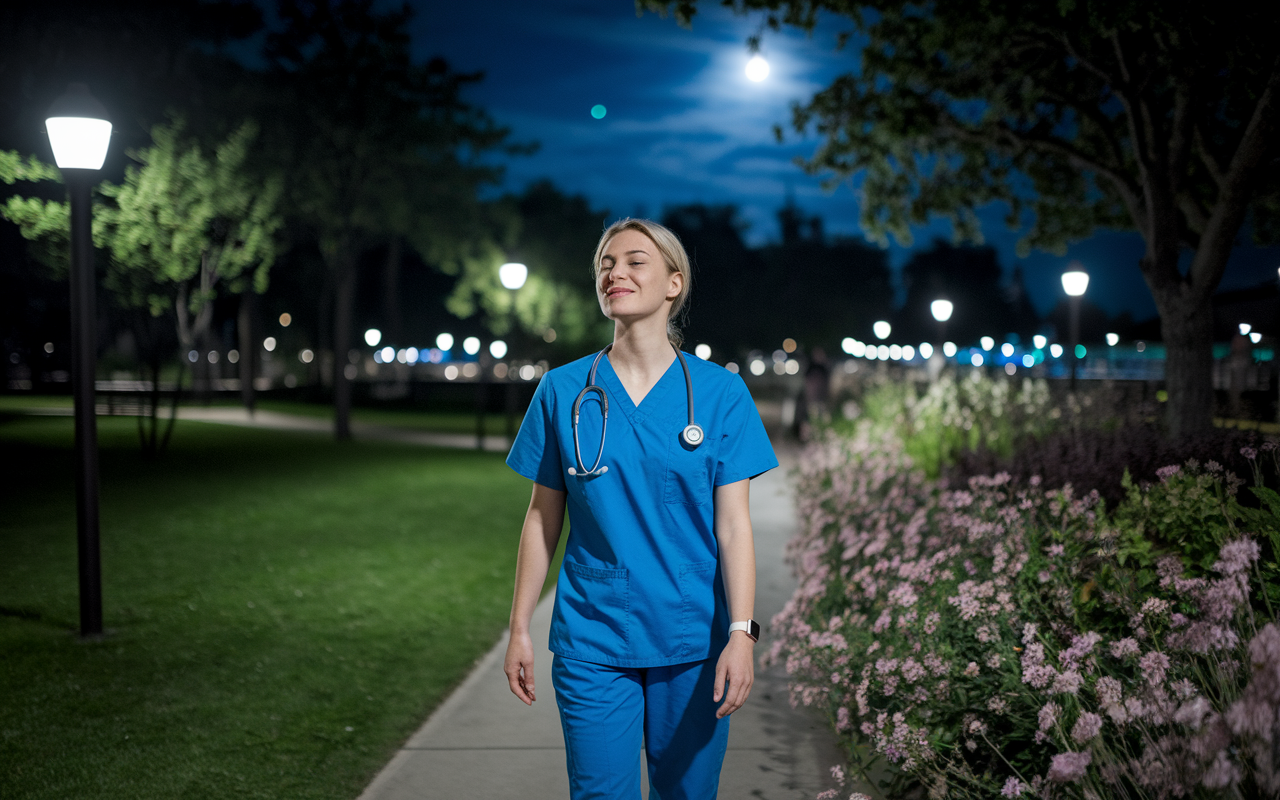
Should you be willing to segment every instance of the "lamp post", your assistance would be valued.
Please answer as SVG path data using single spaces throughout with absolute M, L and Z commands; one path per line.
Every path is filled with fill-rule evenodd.
M 104 107 L 91 95 L 85 83 L 71 83 L 66 92 L 51 105 L 46 118 L 46 128 L 57 165 L 61 170 L 68 189 L 70 212 L 70 272 L 72 379 L 74 410 L 78 552 L 81 636 L 102 635 L 103 627 L 99 533 L 99 482 L 95 406 L 96 346 L 96 324 L 94 258 L 91 225 L 91 189 L 106 156 L 112 127 Z
M 1081 298 L 1087 289 L 1089 281 L 1089 274 L 1080 269 L 1074 269 L 1062 274 L 1061 279 L 1064 291 L 1070 298 L 1070 389 L 1073 393 L 1076 389 L 1079 337 L 1079 322 Z
M 528 273 L 527 265 L 512 262 L 504 264 L 499 268 L 499 275 L 502 285 L 511 292 L 510 330 L 509 335 L 514 336 L 516 325 L 515 294 L 526 282 Z M 515 428 L 514 424 L 516 399 L 515 392 L 516 383 L 513 376 L 508 372 L 506 392 L 506 434 L 509 444 L 514 444 Z

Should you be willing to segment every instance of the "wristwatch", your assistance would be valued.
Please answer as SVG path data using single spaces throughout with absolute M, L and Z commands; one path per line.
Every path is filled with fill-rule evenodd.
M 755 620 L 750 620 L 735 622 L 729 626 L 728 630 L 731 635 L 735 631 L 743 631 L 754 642 L 758 642 L 760 633 L 760 626 Z

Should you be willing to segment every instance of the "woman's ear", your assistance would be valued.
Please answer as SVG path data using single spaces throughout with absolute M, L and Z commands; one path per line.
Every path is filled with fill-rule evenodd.
M 666 299 L 674 301 L 680 294 L 683 289 L 684 277 L 683 273 L 678 270 L 669 273 L 669 287 L 666 295 Z

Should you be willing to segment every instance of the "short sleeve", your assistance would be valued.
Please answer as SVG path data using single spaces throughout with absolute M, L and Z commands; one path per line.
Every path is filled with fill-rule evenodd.
M 741 378 L 734 375 L 726 404 L 724 435 L 719 451 L 714 485 L 720 486 L 755 477 L 779 465 L 754 401 Z
M 544 378 L 537 388 L 506 460 L 507 465 L 521 475 L 549 488 L 560 491 L 565 491 L 564 474 L 553 422 L 554 398 L 549 379 Z

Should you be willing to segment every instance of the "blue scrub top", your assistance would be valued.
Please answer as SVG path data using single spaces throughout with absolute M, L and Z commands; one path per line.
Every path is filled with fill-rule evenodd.
M 570 530 L 558 581 L 549 647 L 563 657 L 622 667 L 655 667 L 703 660 L 725 646 L 729 621 L 715 539 L 713 488 L 756 476 L 778 465 L 754 402 L 741 378 L 719 366 L 686 353 L 694 394 L 695 419 L 707 435 L 702 446 L 688 451 L 679 439 L 688 416 L 685 380 L 677 359 L 636 407 L 605 356 L 600 362 L 595 379 L 608 396 L 610 414 L 602 463 L 609 471 L 592 477 L 568 476 L 567 469 L 576 466 L 571 425 L 572 402 L 585 386 L 594 354 L 548 372 L 538 387 L 506 462 L 516 472 L 546 487 L 566 492 Z M 592 393 L 580 408 L 579 436 L 584 464 L 590 470 L 600 446 L 602 419 L 598 397 Z

